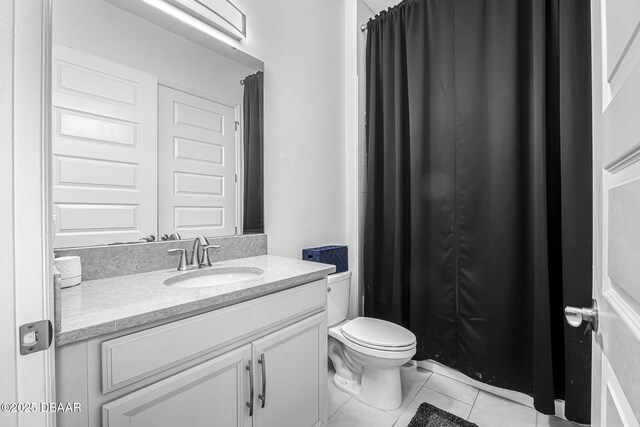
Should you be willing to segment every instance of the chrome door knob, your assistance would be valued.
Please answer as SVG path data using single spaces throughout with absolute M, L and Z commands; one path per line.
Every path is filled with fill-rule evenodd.
M 591 329 L 595 332 L 597 332 L 598 326 L 598 310 L 596 300 L 593 300 L 591 307 L 582 308 L 574 307 L 569 306 L 565 307 L 565 317 L 569 325 L 573 327 L 578 327 L 585 321 L 590 324 Z

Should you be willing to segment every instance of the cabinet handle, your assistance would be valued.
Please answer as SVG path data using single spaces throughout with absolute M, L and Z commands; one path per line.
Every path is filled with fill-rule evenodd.
M 261 401 L 261 408 L 264 408 L 266 404 L 266 365 L 265 360 L 264 353 L 262 353 L 258 362 L 261 366 L 262 372 L 262 393 L 258 395 L 258 397 Z
M 249 409 L 249 417 L 253 416 L 253 412 L 254 390 L 254 381 L 251 361 L 250 360 L 248 364 L 245 369 L 249 371 L 250 381 L 250 398 L 249 402 L 246 402 L 246 405 Z

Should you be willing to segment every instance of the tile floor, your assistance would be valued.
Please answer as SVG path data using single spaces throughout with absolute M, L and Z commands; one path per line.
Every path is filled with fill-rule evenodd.
M 420 404 L 426 402 L 473 422 L 482 427 L 571 427 L 580 426 L 561 419 L 538 414 L 534 409 L 479 390 L 471 386 L 408 364 L 401 368 L 403 391 L 403 403 L 399 409 L 392 411 L 384 411 L 370 407 L 336 388 L 333 382 L 334 371 L 330 369 L 328 380 L 329 387 L 328 426 L 337 427 L 397 427 L 406 427 Z

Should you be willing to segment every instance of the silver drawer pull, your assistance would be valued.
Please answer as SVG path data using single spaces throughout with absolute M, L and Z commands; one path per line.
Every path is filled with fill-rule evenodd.
M 249 371 L 250 379 L 250 398 L 249 402 L 246 402 L 246 405 L 249 409 L 249 416 L 253 416 L 253 412 L 254 390 L 254 382 L 253 373 L 251 365 L 251 361 L 250 360 L 248 364 L 245 369 Z
M 258 397 L 261 401 L 261 408 L 264 408 L 266 404 L 266 365 L 265 360 L 264 353 L 262 353 L 259 360 L 258 361 L 259 364 L 261 364 L 262 370 L 262 393 L 258 395 Z

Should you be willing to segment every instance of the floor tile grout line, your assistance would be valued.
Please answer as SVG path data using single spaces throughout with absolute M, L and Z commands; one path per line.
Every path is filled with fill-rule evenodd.
M 394 418 L 393 422 L 392 427 L 395 427 L 395 425 L 405 413 L 410 405 L 417 397 L 417 396 L 424 387 L 426 383 L 432 376 L 434 372 L 427 370 L 423 370 L 429 375 L 422 382 L 418 383 L 418 389 L 411 399 L 411 400 L 403 410 L 403 411 L 396 415 L 388 411 L 380 410 L 382 412 Z M 347 403 L 351 401 L 354 397 L 347 394 L 336 388 L 334 388 L 338 391 L 342 392 L 348 396 L 347 400 L 338 407 L 333 413 L 327 417 L 327 422 L 334 418 L 343 408 Z M 331 394 L 331 389 L 328 383 L 329 388 L 328 393 Z M 330 371 L 329 374 L 330 377 Z
M 331 419 L 334 416 L 345 406 L 347 402 L 348 402 L 353 398 L 350 396 L 346 399 L 344 403 L 343 403 L 334 411 L 332 415 L 328 416 L 327 421 Z
M 428 379 L 428 377 L 425 381 L 418 389 L 411 399 L 404 408 L 402 412 L 400 412 L 397 416 L 391 413 L 393 411 L 387 411 L 385 410 L 384 412 L 396 418 L 396 420 L 394 423 L 398 421 L 406 411 L 409 406 L 417 397 L 417 396 L 424 387 L 424 385 Z M 402 408 L 402 403 L 403 405 L 405 400 L 404 397 L 401 405 L 398 409 Z M 397 410 L 392 410 L 394 411 L 398 410 L 396 409 Z
M 395 420 L 394 425 L 393 423 L 392 427 L 408 427 L 406 426 L 400 426 L 398 423 L 400 419 L 400 416 L 399 418 Z
M 483 391 L 471 386 L 476 392 L 472 405 L 448 394 L 454 394 L 440 391 L 426 385 L 435 373 L 430 372 L 427 378 L 423 381 L 410 381 L 412 383 L 404 400 L 409 400 L 405 407 L 396 415 L 387 411 L 379 410 L 391 419 L 384 419 L 384 426 L 407 427 L 398 422 L 410 418 L 414 415 L 414 411 L 410 410 L 411 405 L 420 404 L 419 394 L 426 389 L 429 393 L 433 393 L 467 407 L 469 411 L 466 420 L 472 420 L 471 415 L 475 412 L 475 408 L 479 403 L 479 394 Z M 347 398 L 340 406 L 336 408 L 332 415 L 328 417 L 328 420 L 336 420 L 343 415 L 353 414 L 351 409 L 356 408 L 345 408 L 354 397 L 348 395 Z M 530 418 L 526 425 L 529 427 L 537 427 L 541 421 L 540 418 L 541 414 L 534 410 L 534 417 Z M 485 415 L 484 413 L 486 408 L 482 407 L 473 419 L 480 420 L 484 419 Z M 508 402 L 514 404 L 519 407 L 523 407 L 529 410 L 534 408 L 514 402 Z M 483 392 L 488 396 L 502 397 L 489 392 Z M 331 395 L 331 391 L 340 392 L 336 387 L 328 391 Z M 329 421 L 327 425 L 333 425 Z M 412 391 L 417 390 L 415 394 Z M 412 379 L 417 379 L 413 376 Z
M 398 422 L 402 417 L 408 410 L 412 403 L 417 399 L 419 394 L 421 390 L 425 388 L 426 383 L 433 373 L 432 372 L 429 376 L 425 381 L 422 386 L 413 397 L 411 400 L 404 409 L 402 413 L 397 417 L 392 427 L 396 427 L 396 425 Z
M 431 371 L 425 370 L 430 373 L 429 374 L 427 378 L 422 383 L 412 398 L 408 403 L 401 413 L 397 416 L 391 413 L 393 411 L 388 411 L 384 410 L 384 412 L 390 415 L 395 417 L 397 422 L 407 409 L 410 404 L 414 401 L 417 396 L 424 387 L 426 383 L 429 379 L 433 373 Z M 405 399 L 403 397 L 403 401 L 402 403 L 404 403 Z M 402 407 L 402 404 L 401 405 L 400 407 Z
M 481 390 L 478 389 L 478 393 L 477 391 L 476 396 L 472 405 L 471 404 L 471 409 L 468 416 L 467 415 L 467 420 L 469 420 L 472 412 L 475 407 L 477 400 L 481 391 Z
M 476 394 L 476 398 L 475 396 L 474 401 L 472 405 L 470 406 L 474 407 L 476 403 L 479 396 L 481 390 L 478 389 Z
M 473 405 L 463 401 L 455 397 L 445 393 L 439 390 L 436 390 L 430 387 L 425 383 L 424 387 L 422 388 L 427 388 L 432 391 L 436 392 L 450 398 L 455 400 L 466 405 L 473 407 Z M 475 399 L 477 399 L 477 395 L 476 393 L 476 397 L 474 400 L 474 405 L 475 403 Z M 475 389 L 478 391 L 479 393 L 479 389 Z
M 469 407 L 470 408 L 469 415 L 467 416 L 467 420 L 470 415 L 472 410 L 473 410 L 473 406 L 468 403 L 465 402 L 450 396 L 439 391 L 433 389 L 425 385 L 422 389 L 427 389 L 432 392 L 436 393 L 450 399 L 457 401 L 457 402 Z M 412 403 L 417 397 L 419 393 L 420 392 L 418 392 L 412 401 L 407 407 Z

